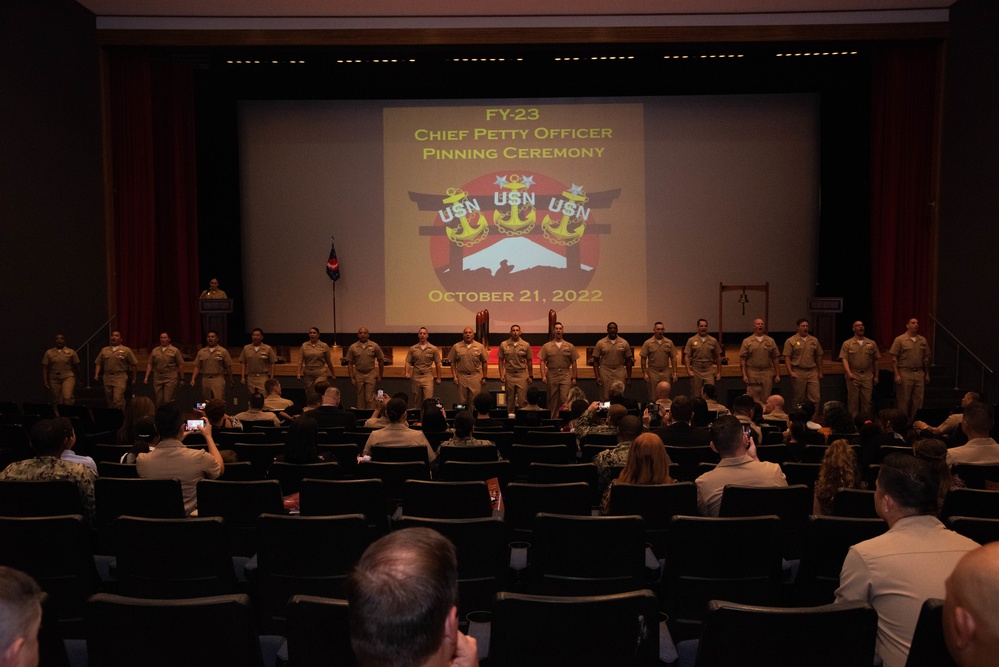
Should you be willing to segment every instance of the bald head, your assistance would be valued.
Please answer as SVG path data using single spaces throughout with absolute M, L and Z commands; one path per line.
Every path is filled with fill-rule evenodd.
M 782 411 L 785 403 L 784 398 L 779 395 L 775 394 L 768 397 L 764 409 L 764 414 L 768 414 L 775 411 Z
M 325 406 L 338 406 L 341 400 L 341 394 L 338 388 L 334 387 L 329 387 L 324 393 L 322 403 Z
M 670 398 L 671 388 L 671 384 L 666 381 L 660 381 L 656 386 L 656 400 L 668 399 Z
M 999 542 L 993 542 L 966 554 L 959 562 L 946 583 L 946 596 L 943 625 L 948 647 L 956 662 L 962 667 L 995 664 L 995 657 L 999 649 L 999 617 L 995 610 L 995 604 L 999 597 Z

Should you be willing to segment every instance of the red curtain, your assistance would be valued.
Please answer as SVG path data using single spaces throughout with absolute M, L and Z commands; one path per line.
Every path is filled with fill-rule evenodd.
M 108 53 L 108 90 L 113 188 L 114 245 L 117 324 L 129 346 L 150 348 L 157 343 L 159 331 L 168 331 L 176 344 L 198 342 L 198 318 L 195 305 L 198 292 L 198 268 L 193 71 L 188 63 L 152 60 L 147 53 L 127 51 Z
M 931 307 L 933 278 L 935 273 L 935 183 L 939 47 L 935 45 L 905 45 L 890 47 L 875 58 L 872 97 L 872 299 L 875 339 L 886 348 L 901 331 L 910 317 L 918 317 L 923 333 L 929 330 L 927 315 Z

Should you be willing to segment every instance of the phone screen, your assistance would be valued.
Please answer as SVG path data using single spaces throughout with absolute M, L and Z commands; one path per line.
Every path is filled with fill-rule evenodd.
M 207 403 L 203 402 L 198 402 L 195 404 L 195 408 L 200 411 L 203 411 Z
M 205 427 L 205 420 L 201 419 L 189 419 L 186 423 L 186 431 L 192 431 Z

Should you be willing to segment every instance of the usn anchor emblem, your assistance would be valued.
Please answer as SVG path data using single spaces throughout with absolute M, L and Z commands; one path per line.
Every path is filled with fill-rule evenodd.
M 562 211 L 561 220 L 557 223 L 546 214 L 542 224 L 542 228 L 545 238 L 553 243 L 564 246 L 569 246 L 578 243 L 583 236 L 586 226 L 585 221 L 589 211 L 581 205 L 589 200 L 582 191 L 584 187 L 573 184 L 570 189 L 562 193 L 563 199 L 553 199 L 549 205 L 549 210 L 556 213 Z M 573 229 L 569 231 L 569 225 L 574 225 Z
M 526 191 L 534 182 L 532 176 L 521 177 L 517 174 L 512 174 L 508 177 L 502 176 L 497 177 L 495 184 L 509 191 L 494 192 L 494 203 L 497 207 L 509 205 L 510 209 L 507 214 L 497 209 L 493 211 L 493 221 L 500 232 L 509 236 L 519 236 L 529 233 L 535 226 L 536 219 L 535 200 L 535 195 Z M 527 212 L 521 217 L 522 209 Z
M 480 213 L 480 207 L 475 199 L 469 200 L 465 191 L 457 188 L 447 188 L 447 197 L 442 201 L 449 206 L 440 212 L 442 220 L 447 224 L 456 217 L 460 222 L 460 226 L 456 228 L 448 225 L 446 231 L 448 238 L 458 246 L 465 247 L 474 245 L 482 241 L 488 234 L 488 222 Z M 480 221 L 477 225 L 473 226 L 469 219 Z

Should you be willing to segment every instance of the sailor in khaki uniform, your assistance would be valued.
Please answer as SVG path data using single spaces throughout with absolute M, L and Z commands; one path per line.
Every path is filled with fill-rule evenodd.
M 132 350 L 121 343 L 122 339 L 121 333 L 117 330 L 112 332 L 110 341 L 111 345 L 103 348 L 96 359 L 94 379 L 97 380 L 103 369 L 103 382 L 108 407 L 124 408 L 124 393 L 128 383 L 127 373 L 131 371 L 133 384 L 136 379 L 136 372 L 137 360 Z
M 72 405 L 75 401 L 74 394 L 76 378 L 80 363 L 78 355 L 74 350 L 65 346 L 65 338 L 63 334 L 57 334 L 55 338 L 55 347 L 51 348 L 44 353 L 42 362 L 43 368 L 43 386 L 50 390 L 54 405 Z
M 624 382 L 626 387 L 630 386 L 631 376 L 631 370 L 634 364 L 634 355 L 630 344 L 618 335 L 618 326 L 614 321 L 607 324 L 607 336 L 599 340 L 594 347 L 593 354 L 593 360 L 594 372 L 597 383 L 601 388 L 602 401 L 608 400 L 611 385 L 616 381 Z
M 925 387 L 930 381 L 929 372 L 930 352 L 927 340 L 918 333 L 918 320 L 912 317 L 907 323 L 906 333 L 895 338 L 890 351 L 893 356 L 893 367 L 896 386 L 896 395 L 897 407 L 905 412 L 911 422 L 923 403 Z
M 454 345 L 449 352 L 448 357 L 453 378 L 459 389 L 459 402 L 470 406 L 475 395 L 481 391 L 486 382 L 488 365 L 488 356 L 483 346 L 474 340 L 474 332 L 469 326 L 463 330 L 463 340 Z
M 683 362 L 688 375 L 691 379 L 689 393 L 690 397 L 699 397 L 704 384 L 714 385 L 721 377 L 721 347 L 717 339 L 707 333 L 708 329 L 708 321 L 702 318 L 697 321 L 697 334 L 688 339 L 683 351 Z
M 241 375 L 241 383 L 246 385 L 250 394 L 258 392 L 266 397 L 265 382 L 273 376 L 274 366 L 277 360 L 277 355 L 271 346 L 263 343 L 264 334 L 261 328 L 254 328 L 251 333 L 251 344 L 244 346 L 238 359 L 242 366 Z
M 754 332 L 743 341 L 740 351 L 740 364 L 743 380 L 747 386 L 747 393 L 760 403 L 764 403 L 770 395 L 774 384 L 780 381 L 779 360 L 779 352 L 778 347 L 774 339 L 766 334 L 765 323 L 760 317 L 753 322 Z
M 308 332 L 309 340 L 302 344 L 300 360 L 297 374 L 297 378 L 303 382 L 307 399 L 312 395 L 316 381 L 330 377 L 335 380 L 336 375 L 330 357 L 330 349 L 328 345 L 320 340 L 320 333 L 317 327 L 311 327 Z
M 853 325 L 854 336 L 844 342 L 839 353 L 844 369 L 848 400 L 848 408 L 851 416 L 855 417 L 860 413 L 871 415 L 873 386 L 878 383 L 878 367 L 880 356 L 877 343 L 865 337 L 865 328 L 863 322 L 857 320 Z
M 650 402 L 656 400 L 656 387 L 660 381 L 675 382 L 677 377 L 677 371 L 676 350 L 672 341 L 664 335 L 665 328 L 663 322 L 655 322 L 653 331 L 654 335 L 643 343 L 640 353 L 640 358 L 643 375 L 648 387 Z
M 232 385 L 231 376 L 231 357 L 228 351 L 218 343 L 218 336 L 216 332 L 210 330 L 207 335 L 207 346 L 198 351 L 194 364 L 194 371 L 190 382 L 190 386 L 195 386 L 197 376 L 202 375 L 202 395 L 205 401 L 217 398 L 225 400 L 225 384 Z
M 820 382 L 823 376 L 822 363 L 823 350 L 817 338 L 809 334 L 809 321 L 803 318 L 796 321 L 797 332 L 784 343 L 783 353 L 786 368 L 791 378 L 793 395 L 792 405 L 796 406 L 802 402 L 806 397 L 815 404 L 816 408 L 820 408 Z
M 434 396 L 434 383 L 441 385 L 441 356 L 439 348 L 429 343 L 429 330 L 425 327 L 421 327 L 418 332 L 418 343 L 412 346 L 407 353 L 405 364 L 405 377 L 411 380 L 411 390 L 414 395 L 415 407 L 422 407 L 423 401 Z
M 358 331 L 358 340 L 348 348 L 346 355 L 350 379 L 356 390 L 356 407 L 363 409 L 374 409 L 376 386 L 382 380 L 384 365 L 384 355 L 381 347 L 369 339 L 369 330 L 362 326 Z
M 564 328 L 561 322 L 556 322 L 554 326 L 554 338 L 541 347 L 539 354 L 541 374 L 541 381 L 547 384 L 548 390 L 548 403 L 553 418 L 557 418 L 559 409 L 567 399 L 570 388 L 576 384 L 577 378 L 577 362 L 579 355 L 574 346 L 563 338 Z
M 521 338 L 521 328 L 515 324 L 510 329 L 511 337 L 500 344 L 498 352 L 498 361 L 500 380 L 504 384 L 506 400 L 506 409 L 512 413 L 517 409 L 526 405 L 526 394 L 529 384 L 533 382 L 533 352 L 531 346 Z
M 183 382 L 183 372 L 182 368 L 183 358 L 182 354 L 178 348 L 172 346 L 170 336 L 164 332 L 159 335 L 159 346 L 154 348 L 149 356 L 144 379 L 144 383 L 148 385 L 151 374 L 153 378 L 154 399 L 157 407 L 173 401 L 178 383 Z

